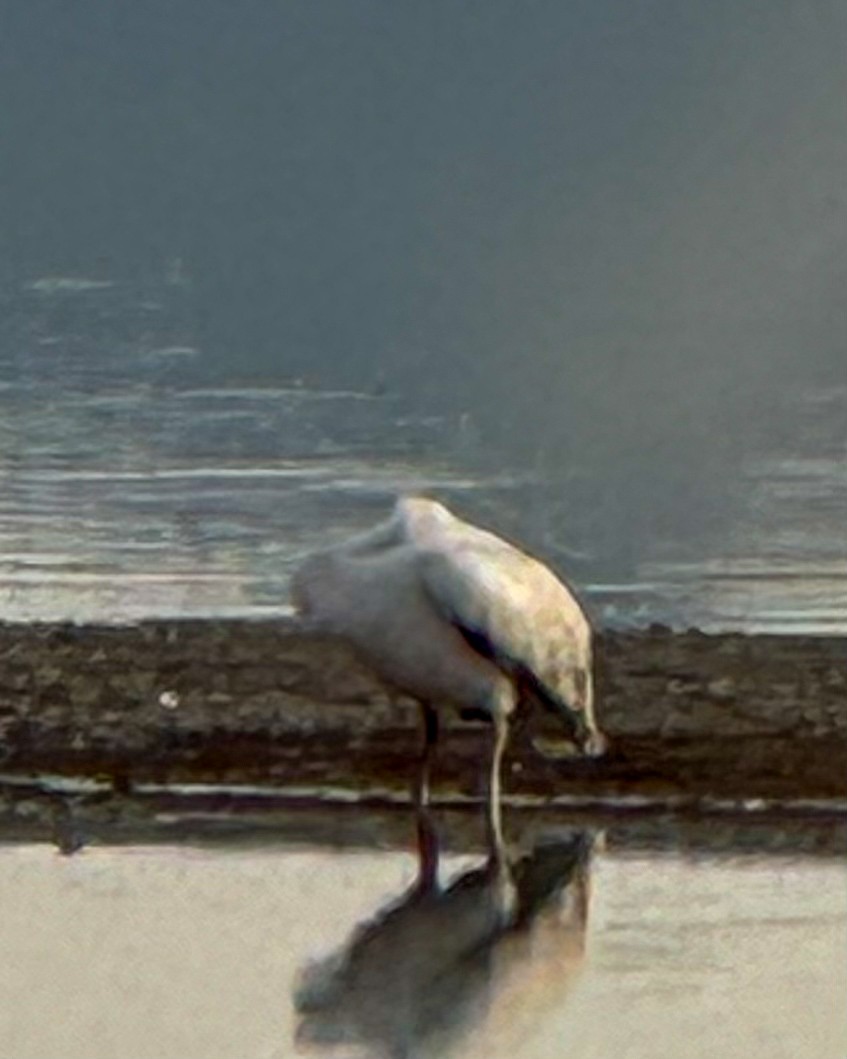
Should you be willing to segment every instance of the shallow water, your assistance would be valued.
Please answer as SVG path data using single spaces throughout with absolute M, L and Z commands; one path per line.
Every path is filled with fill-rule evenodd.
M 739 471 L 744 499 L 719 545 L 699 539 L 695 526 L 684 540 L 651 539 L 625 577 L 613 571 L 613 556 L 590 545 L 602 526 L 580 536 L 553 471 L 516 461 L 494 468 L 469 411 L 457 415 L 415 405 L 414 394 L 321 389 L 295 378 L 271 387 L 247 386 L 219 376 L 192 341 L 184 280 L 172 277 L 151 286 L 48 275 L 0 292 L 7 309 L 0 322 L 0 607 L 4 620 L 124 621 L 165 616 L 259 616 L 286 611 L 289 571 L 304 553 L 359 531 L 385 514 L 397 492 L 432 492 L 473 518 L 502 530 L 569 571 L 597 618 L 610 625 L 645 624 L 654 620 L 712 630 L 835 633 L 847 629 L 847 591 L 842 528 L 847 517 L 844 456 L 847 443 L 847 388 L 801 389 L 785 396 L 794 429 L 781 447 L 747 454 Z
M 0 846 L 0 892 L 6 913 L 0 931 L 4 959 L 0 968 L 0 1054 L 9 1059 L 112 1059 L 123 1054 L 142 1059 L 275 1059 L 302 1054 L 365 1058 L 430 1056 L 598 1059 L 741 1055 L 755 1059 L 843 1059 L 847 1045 L 847 869 L 838 861 L 783 856 L 709 856 L 589 849 L 585 832 L 550 835 L 517 868 L 521 929 L 503 929 L 501 890 L 479 867 L 479 857 L 452 855 L 441 860 L 443 892 L 415 902 L 404 898 L 415 879 L 415 861 L 407 853 L 333 849 L 307 843 L 272 847 L 96 846 L 66 858 L 47 845 Z
M 520 466 L 485 474 L 465 449 L 459 423 L 410 413 L 398 398 L 302 389 L 180 389 L 129 377 L 81 389 L 54 386 L 51 379 L 8 379 L 0 388 L 0 604 L 5 620 L 126 621 L 155 616 L 255 616 L 286 612 L 290 568 L 307 552 L 361 530 L 386 514 L 397 492 L 432 492 L 484 523 L 508 527 L 554 559 L 562 531 L 544 500 L 555 484 Z M 594 611 L 607 624 L 660 621 L 677 625 L 762 631 L 837 632 L 847 628 L 847 601 L 841 528 L 845 519 L 843 453 L 828 450 L 826 459 L 771 458 L 748 467 L 749 510 L 734 534 L 745 546 L 718 556 L 704 551 L 696 538 L 684 543 L 689 557 L 672 563 L 647 557 L 628 581 L 604 579 L 602 566 L 576 565 L 579 583 Z

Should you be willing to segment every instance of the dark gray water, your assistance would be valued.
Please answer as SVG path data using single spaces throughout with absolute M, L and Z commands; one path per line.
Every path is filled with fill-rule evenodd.
M 149 613 L 270 612 L 284 605 L 288 566 L 302 550 L 378 518 L 397 489 L 428 489 L 555 563 L 582 589 L 595 613 L 606 621 L 825 632 L 844 628 L 847 372 L 844 286 L 847 8 L 833 0 L 715 0 L 707 6 L 614 0 L 475 3 L 314 0 L 234 6 L 227 0 L 144 5 L 33 0 L 0 13 L 0 474 L 0 607 L 9 617 L 125 618 Z
M 378 378 L 368 390 L 327 390 L 298 377 L 262 386 L 212 368 L 194 341 L 186 308 L 188 282 L 176 260 L 158 281 L 147 285 L 74 276 L 40 277 L 8 289 L 0 371 L 0 610 L 8 620 L 117 621 L 164 615 L 260 615 L 285 611 L 290 567 L 309 549 L 332 542 L 383 517 L 398 492 L 424 492 L 439 497 L 463 512 L 526 543 L 572 578 L 597 616 L 610 624 L 657 621 L 702 627 L 829 632 L 847 629 L 847 571 L 844 564 L 843 526 L 847 524 L 845 437 L 847 386 L 798 390 L 791 396 L 792 442 L 750 455 L 739 470 L 743 495 L 722 535 L 654 536 L 630 565 L 619 566 L 612 541 L 626 538 L 626 524 L 605 525 L 599 541 L 584 536 L 584 511 L 573 510 L 560 498 L 561 468 L 526 458 L 494 462 L 480 439 L 472 411 L 456 415 L 424 407 L 401 390 L 387 390 Z

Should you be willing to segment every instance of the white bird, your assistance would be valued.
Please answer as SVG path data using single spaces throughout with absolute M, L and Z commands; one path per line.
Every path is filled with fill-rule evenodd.
M 308 558 L 293 576 L 292 597 L 299 612 L 317 627 L 346 639 L 389 685 L 421 702 L 427 740 L 416 795 L 419 811 L 427 804 L 430 760 L 438 735 L 438 707 L 447 706 L 490 718 L 494 732 L 487 810 L 489 837 L 495 859 L 504 860 L 500 803 L 500 766 L 508 735 L 509 721 L 520 701 L 536 702 L 558 713 L 569 725 L 585 753 L 602 754 L 606 744 L 594 717 L 592 666 L 592 630 L 587 617 L 571 592 L 548 568 L 499 537 L 459 519 L 443 505 L 427 498 L 400 498 L 391 517 L 368 532 Z

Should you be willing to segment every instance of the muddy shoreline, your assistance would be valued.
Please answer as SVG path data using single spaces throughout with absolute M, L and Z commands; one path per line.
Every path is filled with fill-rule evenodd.
M 141 782 L 262 782 L 283 789 L 304 784 L 366 791 L 374 786 L 406 790 L 420 743 L 418 710 L 411 701 L 396 701 L 342 642 L 304 632 L 293 620 L 154 621 L 131 626 L 0 625 L 0 770 L 10 774 L 56 773 L 107 778 L 119 793 Z M 509 793 L 544 797 L 572 793 L 643 795 L 695 800 L 709 797 L 843 799 L 847 794 L 847 639 L 840 637 L 713 635 L 656 628 L 637 632 L 600 634 L 597 647 L 598 716 L 613 746 L 600 764 L 558 757 L 559 732 L 554 718 L 535 716 L 513 738 L 504 780 Z M 447 715 L 443 729 L 435 789 L 446 794 L 478 795 L 488 736 L 485 727 Z

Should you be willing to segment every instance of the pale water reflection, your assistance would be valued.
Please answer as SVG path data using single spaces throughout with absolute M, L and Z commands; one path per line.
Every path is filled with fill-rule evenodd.
M 516 870 L 523 922 L 515 932 L 503 928 L 478 859 L 452 856 L 443 860 L 444 892 L 414 901 L 407 896 L 416 874 L 411 854 L 296 847 L 207 849 L 176 846 L 91 847 L 68 859 L 46 845 L 0 847 L 0 885 L 5 913 L 0 931 L 0 1054 L 6 1059 L 117 1059 L 281 1059 L 300 1054 L 349 1059 L 430 1056 L 582 1059 L 739 1056 L 751 1059 L 843 1059 L 847 1045 L 847 871 L 840 862 L 800 858 L 598 853 L 579 856 L 581 837 L 572 832 L 538 847 Z

